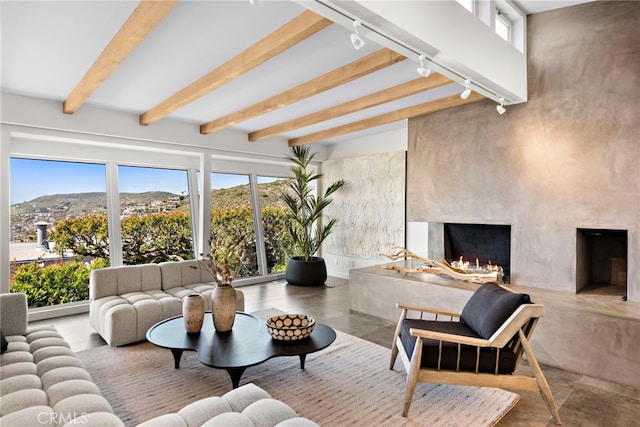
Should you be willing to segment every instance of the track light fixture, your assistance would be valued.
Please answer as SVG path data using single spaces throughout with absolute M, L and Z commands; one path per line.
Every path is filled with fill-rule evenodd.
M 416 69 L 417 73 L 423 77 L 428 77 L 431 73 L 431 69 L 424 66 L 425 56 L 423 55 L 419 55 L 420 66 Z
M 464 91 L 460 93 L 460 97 L 465 100 L 469 97 L 471 93 L 470 84 L 470 80 L 468 79 L 466 79 L 464 83 L 465 87 L 465 89 Z
M 364 40 L 360 37 L 358 30 L 361 25 L 362 25 L 361 21 L 357 20 L 356 19 L 353 23 L 354 34 L 353 32 L 351 35 L 351 42 L 355 49 L 358 50 L 364 46 L 365 44 Z
M 502 97 L 499 98 L 500 104 L 496 106 L 496 108 L 497 112 L 501 115 L 505 113 L 506 112 L 506 108 L 504 106 L 504 98 Z

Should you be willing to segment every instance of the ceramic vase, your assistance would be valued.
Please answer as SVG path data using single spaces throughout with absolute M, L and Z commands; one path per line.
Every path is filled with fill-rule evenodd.
M 216 286 L 213 292 L 212 299 L 212 314 L 214 325 L 216 332 L 227 332 L 231 331 L 235 320 L 236 308 L 236 292 L 234 288 L 230 286 Z
M 205 308 L 204 301 L 200 295 L 196 294 L 190 294 L 183 299 L 182 312 L 187 333 L 196 333 L 200 331 L 202 327 L 204 318 Z

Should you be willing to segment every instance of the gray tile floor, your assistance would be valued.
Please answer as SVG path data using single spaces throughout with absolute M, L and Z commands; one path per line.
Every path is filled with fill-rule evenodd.
M 251 312 L 271 308 L 310 314 L 319 321 L 343 332 L 389 347 L 395 330 L 394 322 L 350 311 L 350 298 L 347 280 L 330 278 L 326 287 L 303 287 L 289 286 L 283 281 L 272 282 L 242 287 L 246 302 L 245 310 Z M 565 426 L 640 426 L 640 390 L 603 381 L 583 375 L 543 365 L 543 370 L 549 382 Z M 522 397 L 515 408 L 500 422 L 499 426 L 545 426 L 554 424 L 538 392 L 514 391 Z M 80 314 L 38 322 L 54 324 L 71 345 L 74 351 L 81 351 L 106 344 L 88 325 L 88 314 Z M 401 369 L 398 361 L 395 369 Z M 530 369 L 523 365 L 522 370 Z

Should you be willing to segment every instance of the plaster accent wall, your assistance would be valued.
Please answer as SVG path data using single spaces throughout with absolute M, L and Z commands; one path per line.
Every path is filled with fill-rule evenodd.
M 333 232 L 323 245 L 323 257 L 328 259 L 328 269 L 332 268 L 330 260 L 332 256 L 344 257 L 363 260 L 380 260 L 379 253 L 391 251 L 394 246 L 404 245 L 405 201 L 405 174 L 406 154 L 404 150 L 386 153 L 327 160 L 322 164 L 323 186 L 337 179 L 345 179 L 348 183 L 333 196 L 334 202 L 326 210 L 326 218 L 340 218 Z
M 504 116 L 497 115 L 494 102 L 484 101 L 409 120 L 407 180 L 407 220 L 419 222 L 446 222 L 508 224 L 512 226 L 511 283 L 516 284 L 576 292 L 576 228 L 603 228 L 628 230 L 628 299 L 640 301 L 640 95 L 640 2 L 595 2 L 528 16 L 528 102 L 508 107 Z

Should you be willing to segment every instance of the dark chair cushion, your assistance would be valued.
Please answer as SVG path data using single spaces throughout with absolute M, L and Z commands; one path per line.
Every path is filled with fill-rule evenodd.
M 400 338 L 407 355 L 412 355 L 415 347 L 416 337 L 411 336 L 410 329 L 415 328 L 477 338 L 481 337 L 467 325 L 460 322 L 432 321 L 413 319 L 406 319 L 402 321 Z M 424 338 L 421 362 L 421 368 L 427 368 L 438 369 L 439 341 Z M 458 346 L 453 343 L 443 342 L 440 370 L 456 370 Z M 475 372 L 476 365 L 477 347 L 462 344 L 459 371 Z M 491 348 L 481 348 L 478 372 L 495 374 L 497 349 Z M 498 373 L 503 374 L 510 374 L 515 370 L 516 356 L 508 347 L 500 350 L 499 358 Z
M 518 294 L 507 291 L 492 283 L 486 283 L 476 290 L 463 309 L 460 319 L 484 339 L 489 339 L 504 323 L 520 305 L 530 303 L 530 297 L 526 294 Z
M 1 351 L 0 353 L 4 353 L 8 348 L 8 342 L 3 332 L 0 329 L 1 347 Z

